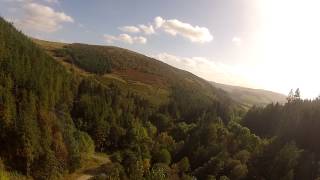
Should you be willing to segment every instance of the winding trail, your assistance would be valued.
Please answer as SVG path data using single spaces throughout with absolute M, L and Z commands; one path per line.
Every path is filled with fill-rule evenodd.
M 100 154 L 93 154 L 87 161 L 83 168 L 79 169 L 79 170 L 72 174 L 67 176 L 65 179 L 72 180 L 88 180 L 95 176 L 100 174 L 102 173 L 101 166 L 105 164 L 107 164 L 111 162 L 108 156 Z

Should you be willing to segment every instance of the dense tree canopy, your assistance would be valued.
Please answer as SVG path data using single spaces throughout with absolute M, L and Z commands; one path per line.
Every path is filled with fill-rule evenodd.
M 266 152 L 266 156 L 276 158 L 273 166 L 282 169 L 282 173 L 291 171 L 289 175 L 293 177 L 299 177 L 305 179 L 314 179 L 320 175 L 318 171 L 319 167 L 319 164 L 314 162 L 319 162 L 320 148 L 318 141 L 320 125 L 320 99 L 318 98 L 311 100 L 302 100 L 300 97 L 300 92 L 298 88 L 294 94 L 292 89 L 288 97 L 288 101 L 285 105 L 275 104 L 271 104 L 266 107 L 253 107 L 246 115 L 243 120 L 243 124 L 252 130 L 256 134 L 262 137 L 269 138 L 273 138 L 275 142 L 272 144 L 273 149 L 269 148 Z M 284 162 L 288 163 L 282 165 L 280 165 Z M 270 172 L 275 170 L 273 168 Z
M 73 86 L 75 82 L 72 76 L 65 71 L 63 67 L 45 53 L 28 38 L 14 29 L 12 25 L 0 19 L 0 86 L 0 156 L 7 167 L 29 176 L 39 179 L 52 179 L 60 177 L 62 173 L 72 171 L 80 166 L 81 154 L 78 138 L 82 139 L 83 136 L 88 139 L 84 131 L 75 136 L 77 132 L 69 112 L 73 102 Z
M 77 65 L 81 68 L 87 71 L 99 74 L 102 74 L 111 72 L 111 60 L 104 56 L 99 50 L 95 49 L 89 49 L 85 46 L 81 44 L 71 44 L 73 45 L 68 45 L 66 46 L 62 49 L 60 49 L 55 52 L 57 56 L 65 57 L 66 55 L 67 59 L 66 60 Z

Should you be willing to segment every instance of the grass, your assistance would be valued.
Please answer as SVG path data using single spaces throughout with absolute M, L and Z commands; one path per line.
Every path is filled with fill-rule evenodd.
M 64 47 L 64 46 L 68 44 L 64 43 L 58 42 L 52 42 L 43 40 L 35 39 L 33 38 L 32 40 L 37 44 L 41 46 L 43 48 L 49 51 L 52 51 L 56 49 L 60 49 Z
M 108 84 L 113 83 L 120 87 L 121 89 L 125 90 L 129 90 L 136 93 L 142 97 L 143 97 L 150 101 L 150 103 L 154 105 L 154 106 L 158 106 L 165 103 L 169 101 L 169 94 L 170 96 L 169 89 L 168 89 L 155 86 L 138 81 L 126 80 L 122 78 L 115 74 L 106 74 L 108 75 L 100 76 L 96 76 L 97 80 L 103 84 Z
M 152 86 L 141 82 L 133 82 L 130 87 L 142 96 L 150 100 L 150 102 L 157 106 L 167 103 L 169 100 L 169 96 L 170 94 L 168 90 L 166 89 L 161 88 Z
M 121 82 L 125 84 L 127 84 L 127 82 L 119 76 L 115 74 L 104 74 L 103 77 L 104 78 L 113 80 Z
M 31 178 L 29 178 L 16 172 L 11 172 L 0 170 L 0 180 L 31 180 Z

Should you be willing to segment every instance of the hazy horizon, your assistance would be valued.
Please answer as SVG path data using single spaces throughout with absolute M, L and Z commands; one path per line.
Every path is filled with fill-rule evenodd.
M 312 98 L 320 95 L 320 86 L 316 82 L 316 77 L 320 75 L 317 61 L 320 57 L 319 53 L 320 49 L 317 45 L 319 38 L 320 23 L 317 18 L 320 14 L 318 10 L 320 3 L 312 0 L 303 1 L 299 0 L 273 0 L 269 1 L 255 0 L 198 1 L 195 7 L 193 1 L 170 1 L 152 2 L 145 0 L 132 2 L 120 1 L 88 1 L 34 0 L 0 0 L 1 16 L 13 22 L 16 27 L 28 35 L 45 40 L 68 42 L 78 42 L 94 44 L 120 46 L 154 57 L 175 67 L 189 71 L 207 80 L 232 85 L 273 91 L 286 94 L 292 89 L 300 88 L 303 98 Z

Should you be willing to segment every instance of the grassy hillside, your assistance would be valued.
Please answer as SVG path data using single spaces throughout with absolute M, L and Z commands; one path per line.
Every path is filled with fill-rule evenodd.
M 275 103 L 277 102 L 282 104 L 286 102 L 286 96 L 282 94 L 270 91 L 258 89 L 254 89 L 237 86 L 227 85 L 214 82 L 210 82 L 214 87 L 219 88 L 227 92 L 230 97 L 235 101 L 241 104 L 245 107 L 250 107 L 254 105 L 263 106 L 267 105 L 271 103 Z
M 226 94 L 223 90 L 213 87 L 206 81 L 188 72 L 176 68 L 157 60 L 129 50 L 111 46 L 103 46 L 80 44 L 68 44 L 44 41 L 40 40 L 33 40 L 46 50 L 50 54 L 65 66 L 77 72 L 81 72 L 83 74 L 94 76 L 99 81 L 103 83 L 116 83 L 124 88 L 131 89 L 143 96 L 149 99 L 156 105 L 162 104 L 167 102 L 173 89 L 178 88 L 183 88 L 188 89 L 188 92 L 204 101 L 208 99 L 214 99 L 231 103 L 231 99 Z M 107 61 L 109 70 L 102 73 L 98 73 L 98 69 L 102 66 L 100 61 Z M 83 59 L 85 62 L 79 62 Z M 91 62 L 91 64 L 87 63 L 86 62 Z
M 263 106 L 273 102 L 285 103 L 286 99 L 286 96 L 274 92 L 263 90 L 253 89 L 210 82 L 215 88 L 211 88 L 207 82 L 200 78 L 188 72 L 175 68 L 157 60 L 132 51 L 116 47 L 108 46 L 99 46 L 80 44 L 68 44 L 44 41 L 38 40 L 34 40 L 55 57 L 61 60 L 60 62 L 67 66 L 74 64 L 74 69 L 79 72 L 97 74 L 98 70 L 93 67 L 104 67 L 98 62 L 92 63 L 91 65 L 83 63 L 77 63 L 81 58 L 74 57 L 81 52 L 84 58 L 84 51 L 92 58 L 85 58 L 89 61 L 108 61 L 106 68 L 111 68 L 111 73 L 105 72 L 103 78 L 99 78 L 102 82 L 111 81 L 126 85 L 130 88 L 136 89 L 138 93 L 142 93 L 146 97 L 153 100 L 153 102 L 157 104 L 165 102 L 167 100 L 170 93 L 170 89 L 177 84 L 181 84 L 186 88 L 193 89 L 194 92 L 200 92 L 204 95 L 210 98 L 216 98 L 225 99 L 226 95 L 242 106 L 248 108 L 254 105 L 261 105 Z M 96 55 L 92 56 L 92 54 L 100 54 Z

